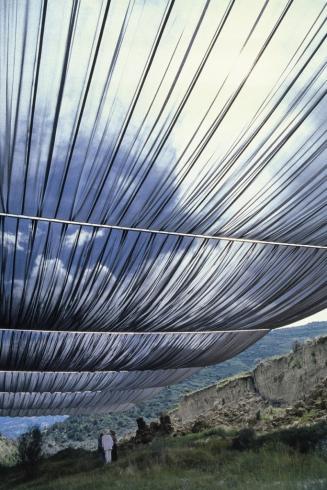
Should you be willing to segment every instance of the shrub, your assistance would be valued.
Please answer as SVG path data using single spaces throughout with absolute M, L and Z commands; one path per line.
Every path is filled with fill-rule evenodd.
M 23 434 L 19 437 L 18 444 L 18 451 L 20 460 L 25 467 L 28 474 L 31 475 L 35 472 L 37 464 L 41 458 L 42 448 L 42 433 L 38 427 L 33 427 L 27 432 Z
M 292 350 L 294 353 L 298 351 L 302 348 L 302 344 L 297 340 L 295 340 L 292 345 Z
M 241 430 L 237 436 L 232 440 L 232 449 L 238 450 L 241 451 L 246 450 L 253 449 L 257 447 L 257 443 L 255 431 L 251 428 L 246 428 Z
M 266 443 L 270 441 L 278 441 L 302 453 L 306 453 L 313 450 L 319 446 L 320 441 L 327 437 L 327 425 L 325 422 L 321 422 L 312 426 L 305 427 L 291 428 L 274 433 L 262 436 L 258 442 L 262 443 Z
M 204 431 L 210 427 L 207 421 L 205 420 L 199 419 L 194 422 L 194 423 L 191 430 L 192 430 L 192 433 L 199 433 Z

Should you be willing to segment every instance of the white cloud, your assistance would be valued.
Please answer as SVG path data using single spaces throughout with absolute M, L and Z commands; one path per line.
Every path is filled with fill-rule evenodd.
M 65 246 L 69 248 L 73 246 L 76 242 L 77 238 L 78 240 L 77 245 L 82 246 L 89 241 L 90 241 L 93 234 L 93 232 L 88 230 L 81 230 L 80 232 L 77 230 L 72 233 L 66 235 L 64 242 Z M 104 236 L 105 232 L 104 233 L 104 229 L 100 229 L 96 232 L 95 237 L 95 239 L 99 238 Z
M 17 235 L 13 233 L 9 232 L 5 231 L 7 232 L 4 232 L 2 237 L 2 232 L 0 232 L 0 241 L 1 243 L 3 239 L 3 246 L 8 250 L 14 250 L 16 247 L 16 250 L 22 251 L 26 248 L 27 240 L 28 242 L 28 237 L 25 233 L 18 231 Z
M 27 289 L 27 299 L 30 301 L 36 281 L 42 280 L 42 286 L 39 291 L 39 299 L 40 303 L 47 300 L 51 293 L 51 302 L 56 302 L 66 287 L 72 283 L 73 279 L 73 275 L 70 273 L 67 274 L 67 269 L 62 260 L 54 258 L 50 258 L 44 259 L 40 253 L 36 258 L 30 275 L 28 279 Z M 42 275 L 40 278 L 40 268 L 42 268 Z M 51 284 L 51 290 L 49 288 Z M 20 284 L 17 285 L 19 288 Z

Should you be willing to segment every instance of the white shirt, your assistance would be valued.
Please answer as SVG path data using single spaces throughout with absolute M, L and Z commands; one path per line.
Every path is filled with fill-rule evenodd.
M 108 434 L 104 434 L 102 437 L 102 446 L 105 451 L 108 450 L 112 450 L 113 445 L 113 441 L 112 437 Z

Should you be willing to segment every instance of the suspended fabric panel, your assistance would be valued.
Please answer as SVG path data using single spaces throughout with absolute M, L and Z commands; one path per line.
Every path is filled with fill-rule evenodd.
M 45 409 L 46 408 L 38 409 L 23 409 L 25 408 L 17 409 L 0 409 L 0 417 L 40 417 L 44 416 L 65 415 L 73 416 L 88 415 L 104 414 L 122 412 L 134 409 L 136 405 L 131 403 L 127 404 L 113 405 L 106 407 L 87 408 L 81 407 L 77 408 L 53 409 L 55 408 Z
M 196 368 L 229 359 L 262 337 L 269 329 L 294 322 L 327 307 L 326 250 L 160 235 L 155 230 L 315 245 L 327 245 L 326 82 L 327 5 L 321 0 L 304 4 L 298 1 L 248 3 L 219 0 L 193 2 L 186 10 L 184 0 L 150 2 L 118 0 L 98 2 L 55 0 L 36 2 L 9 1 L 0 6 L 0 134 L 0 213 L 21 215 L 21 219 L 0 216 L 0 368 L 6 371 L 39 371 L 47 381 L 70 384 L 58 371 L 87 371 L 91 377 L 125 369 L 127 378 L 137 371 Z M 41 382 L 29 373 L 29 383 L 21 372 L 15 376 L 16 387 L 32 383 L 26 392 L 0 393 L 0 415 L 71 414 L 123 410 L 155 393 L 157 388 L 74 392 L 31 392 Z M 101 227 L 42 223 L 39 217 L 146 228 L 148 232 L 108 230 Z
M 288 247 L 162 235 L 129 231 L 108 230 L 8 218 L 2 218 L 0 222 L 0 260 L 2 265 L 0 275 L 0 328 L 48 330 L 69 330 L 146 332 L 153 331 L 209 331 L 257 328 L 272 328 L 296 321 L 327 307 L 327 251 L 323 249 Z
M 108 412 L 118 410 L 122 407 L 143 401 L 153 396 L 159 392 L 161 388 L 150 388 L 146 389 L 141 389 L 125 391 L 110 391 L 63 393 L 0 393 L 0 415 L 6 414 L 15 416 L 16 412 L 21 415 L 25 414 L 31 414 L 34 410 L 38 412 L 41 411 L 48 412 L 52 414 L 70 414 L 70 411 L 82 413 Z
M 123 0 L 107 2 L 70 1 L 22 2 L 17 0 L 3 3 L 1 10 L 0 139 L 0 209 L 6 212 L 181 231 L 241 236 L 282 241 L 327 244 L 326 206 L 327 202 L 326 122 L 326 5 L 324 1 L 246 2 L 222 0 L 192 2 L 185 10 L 185 0 L 148 2 Z
M 173 369 L 150 371 L 146 371 L 96 372 L 92 373 L 84 372 L 40 372 L 0 371 L 0 392 L 47 392 L 51 393 L 60 392 L 97 391 L 109 390 L 112 391 L 126 391 L 126 390 L 168 386 L 186 379 L 198 372 L 198 368 L 189 368 L 185 369 Z
M 147 334 L 109 334 L 66 332 L 39 332 L 0 330 L 0 370 L 41 371 L 122 371 L 169 369 L 202 367 L 218 363 L 233 357 L 263 337 L 269 330 L 259 330 L 209 333 Z

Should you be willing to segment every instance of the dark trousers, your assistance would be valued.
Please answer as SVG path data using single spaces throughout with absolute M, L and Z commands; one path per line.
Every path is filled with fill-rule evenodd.
M 117 461 L 118 456 L 117 455 L 117 445 L 115 442 L 112 449 L 112 461 Z

